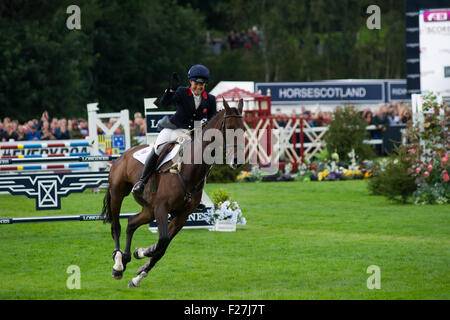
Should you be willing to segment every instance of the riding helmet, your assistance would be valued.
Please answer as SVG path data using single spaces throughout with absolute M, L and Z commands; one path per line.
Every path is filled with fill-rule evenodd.
M 210 78 L 210 74 L 208 68 L 203 65 L 199 64 L 198 64 L 191 67 L 188 72 L 188 79 L 191 80 L 198 82 L 208 82 Z

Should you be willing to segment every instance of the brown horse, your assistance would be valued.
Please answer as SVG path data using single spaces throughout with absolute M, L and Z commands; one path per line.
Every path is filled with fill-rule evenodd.
M 190 151 L 190 161 L 184 161 L 180 169 L 175 171 L 166 171 L 173 164 L 171 160 L 162 166 L 152 177 L 146 185 L 143 195 L 145 202 L 136 200 L 142 207 L 142 211 L 128 219 L 128 225 L 126 231 L 126 245 L 123 253 L 120 249 L 120 240 L 121 228 L 119 220 L 120 210 L 123 199 L 129 194 L 134 184 L 138 181 L 144 165 L 134 158 L 132 154 L 148 145 L 137 146 L 128 150 L 113 163 L 109 175 L 109 186 L 104 199 L 102 214 L 105 222 L 111 222 L 111 233 L 115 243 L 115 249 L 113 253 L 114 266 L 112 274 L 115 279 L 121 279 L 128 263 L 131 261 L 131 243 L 133 235 L 137 228 L 156 219 L 159 237 L 157 243 L 146 248 L 137 248 L 133 254 L 136 259 L 151 258 L 137 272 L 137 276 L 130 281 L 129 287 L 139 286 L 142 280 L 164 254 L 170 242 L 183 227 L 188 217 L 200 204 L 203 189 L 206 177 L 212 165 L 202 161 L 197 164 L 192 160 L 198 150 L 199 144 L 194 139 L 186 146 Z M 233 154 L 232 163 L 228 163 L 235 167 L 244 163 L 238 163 L 238 154 L 237 149 L 242 146 L 235 144 L 227 144 L 225 132 L 230 129 L 245 131 L 242 114 L 243 102 L 241 98 L 237 108 L 230 108 L 224 99 L 224 109 L 218 113 L 202 127 L 202 136 L 210 129 L 220 130 L 226 150 L 232 147 Z M 200 141 L 201 151 L 205 150 L 212 141 Z M 160 162 L 170 149 L 168 144 L 159 157 Z M 168 217 L 169 212 L 171 217 L 170 224 Z

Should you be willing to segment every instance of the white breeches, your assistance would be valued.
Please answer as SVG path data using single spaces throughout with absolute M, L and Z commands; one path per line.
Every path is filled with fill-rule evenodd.
M 170 141 L 176 140 L 179 136 L 184 135 L 190 136 L 189 135 L 189 130 L 187 129 L 174 129 L 164 128 L 159 134 L 155 142 L 154 147 L 155 152 L 159 155 L 164 147 L 166 145 L 163 143 Z

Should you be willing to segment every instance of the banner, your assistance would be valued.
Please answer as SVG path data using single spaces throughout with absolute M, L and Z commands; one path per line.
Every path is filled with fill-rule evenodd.
M 346 80 L 342 81 L 306 82 L 282 83 L 255 83 L 255 91 L 261 90 L 262 94 L 267 95 L 269 88 L 273 104 L 320 103 L 381 103 L 385 101 L 385 91 L 383 81 L 361 81 Z
M 147 134 L 151 133 L 155 134 L 159 133 L 158 130 L 157 125 L 158 121 L 162 119 L 163 117 L 172 115 L 176 112 L 174 111 L 157 111 L 153 112 L 146 112 L 145 116 L 146 118 L 146 122 Z
M 30 157 L 43 157 L 56 154 L 63 154 L 67 156 L 84 156 L 90 154 L 90 147 L 88 141 L 83 139 L 77 140 L 60 140 L 26 141 L 22 141 L 4 142 L 0 143 L 0 157 L 21 157 L 25 158 Z
M 386 81 L 387 95 L 387 97 L 386 102 L 399 101 L 406 101 L 411 99 L 410 95 L 408 95 L 407 91 L 407 87 L 406 80 L 388 80 L 390 81 Z
M 439 92 L 443 97 L 450 97 L 450 9 L 431 9 L 429 10 L 421 10 L 419 16 L 420 65 L 420 87 L 422 92 L 427 91 Z
M 105 155 L 119 155 L 126 151 L 125 139 L 125 135 L 121 134 L 117 135 L 98 135 L 98 146 L 100 154 Z

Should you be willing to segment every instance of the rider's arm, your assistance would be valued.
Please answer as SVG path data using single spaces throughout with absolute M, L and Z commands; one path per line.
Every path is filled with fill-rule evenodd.
M 171 91 L 170 88 L 166 89 L 163 95 L 160 100 L 160 103 L 162 107 L 166 107 L 173 104 L 173 105 L 177 105 L 177 102 L 179 102 L 181 98 L 181 95 L 182 87 L 179 87 L 176 91 L 176 92 Z

